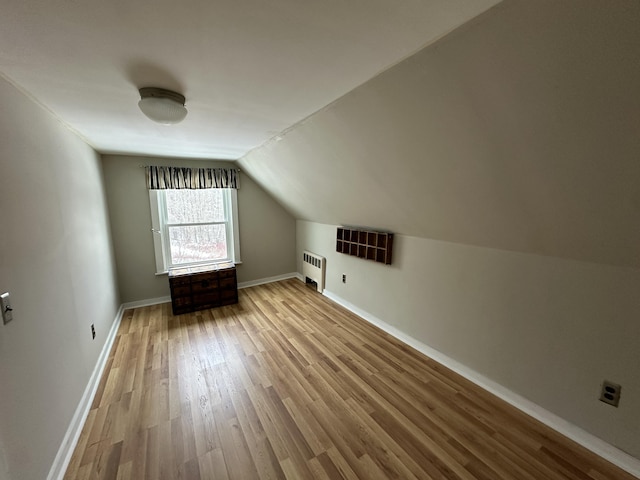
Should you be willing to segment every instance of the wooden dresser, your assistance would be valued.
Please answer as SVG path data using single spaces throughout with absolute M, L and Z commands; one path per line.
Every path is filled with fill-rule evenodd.
M 238 302 L 236 268 L 232 262 L 202 266 L 182 267 L 169 270 L 169 281 L 171 294 L 173 314 L 176 315 L 219 306 L 233 304 Z

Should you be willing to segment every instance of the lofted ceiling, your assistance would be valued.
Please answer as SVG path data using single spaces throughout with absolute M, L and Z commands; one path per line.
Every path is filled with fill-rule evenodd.
M 108 1 L 100 0 L 3 0 L 0 21 L 0 73 L 50 111 L 101 153 L 119 153 L 236 160 L 361 84 L 493 6 L 501 0 L 388 0 L 303 2 L 291 0 L 260 1 L 202 0 L 173 1 L 165 0 Z M 183 124 L 167 127 L 152 123 L 137 109 L 139 87 L 156 86 L 184 93 L 189 114 Z
M 413 236 L 500 249 L 640 268 L 640 28 L 640 1 L 617 0 L 615 6 L 596 0 L 507 0 L 486 14 L 348 93 L 283 135 L 242 157 L 238 164 L 298 219 L 333 225 L 365 226 Z

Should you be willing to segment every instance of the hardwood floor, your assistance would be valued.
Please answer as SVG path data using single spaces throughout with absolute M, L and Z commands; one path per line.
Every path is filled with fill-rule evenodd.
M 65 478 L 70 479 L 388 479 L 590 479 L 634 479 L 629 475 L 348 312 L 295 279 L 241 290 L 240 304 L 173 317 L 169 304 L 126 310 L 108 364 Z

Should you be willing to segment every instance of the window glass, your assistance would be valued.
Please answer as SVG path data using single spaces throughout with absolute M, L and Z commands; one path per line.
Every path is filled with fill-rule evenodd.
M 169 226 L 169 237 L 171 261 L 171 265 L 176 265 L 201 262 L 211 260 L 221 260 L 229 258 L 227 245 L 226 228 L 225 224 L 217 224 L 213 225 L 179 226 Z
M 167 213 L 167 224 L 224 222 L 225 220 L 223 189 L 207 189 L 195 190 L 185 189 L 183 190 L 166 190 L 165 193 Z
M 237 203 L 237 189 L 205 189 L 199 190 L 182 189 L 178 190 L 149 190 L 154 248 L 157 274 L 165 273 L 170 267 L 228 261 L 241 264 L 240 255 Z

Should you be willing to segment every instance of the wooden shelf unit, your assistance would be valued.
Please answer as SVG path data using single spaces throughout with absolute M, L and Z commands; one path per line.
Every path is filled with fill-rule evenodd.
M 338 252 L 386 264 L 391 264 L 392 260 L 392 255 L 393 233 L 357 229 L 346 227 L 338 227 L 337 231 L 336 250 Z
M 213 265 L 185 267 L 174 268 L 169 271 L 169 280 L 172 303 L 172 308 L 174 315 L 231 304 L 238 303 L 236 268 L 232 262 Z

